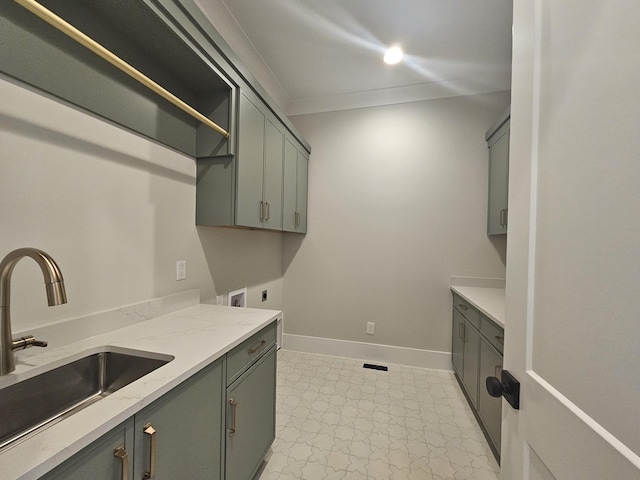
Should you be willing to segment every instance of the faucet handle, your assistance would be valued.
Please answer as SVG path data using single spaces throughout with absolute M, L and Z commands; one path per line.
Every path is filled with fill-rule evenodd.
M 32 335 L 29 335 L 18 338 L 20 339 L 12 339 L 12 350 L 25 349 L 32 346 L 41 347 L 45 347 L 49 344 L 45 341 L 37 340 Z

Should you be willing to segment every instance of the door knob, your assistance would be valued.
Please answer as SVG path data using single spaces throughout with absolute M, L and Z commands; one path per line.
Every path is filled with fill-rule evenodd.
M 520 383 L 507 370 L 502 370 L 501 377 L 500 379 L 496 377 L 486 377 L 486 387 L 489 394 L 493 397 L 497 397 L 504 396 L 504 397 L 514 409 L 519 409 Z

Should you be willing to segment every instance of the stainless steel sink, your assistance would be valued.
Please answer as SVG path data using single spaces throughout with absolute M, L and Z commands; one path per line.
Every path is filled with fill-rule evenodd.
M 171 361 L 174 357 L 144 352 L 119 350 L 114 351 L 105 351 L 93 353 L 79 359 L 1 389 L 0 398 L 0 449 L 36 430 L 68 416 L 140 378 Z

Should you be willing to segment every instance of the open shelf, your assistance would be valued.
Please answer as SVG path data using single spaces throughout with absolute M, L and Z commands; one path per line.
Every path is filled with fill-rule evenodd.
M 0 70 L 8 75 L 127 128 L 194 157 L 230 154 L 233 150 L 232 141 L 193 118 L 44 21 L 14 2 L 5 2 L 0 13 Z M 144 0 L 82 0 L 71 2 L 41 0 L 41 4 L 93 39 L 227 131 L 232 131 L 234 85 L 224 76 L 202 46 L 191 43 L 180 27 L 166 17 L 162 18 Z

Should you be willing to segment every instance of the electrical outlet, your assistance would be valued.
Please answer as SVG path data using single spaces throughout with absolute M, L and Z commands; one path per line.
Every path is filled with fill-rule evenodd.
M 267 300 L 267 290 L 263 290 L 265 291 L 262 291 L 262 302 L 268 301 Z
M 224 296 L 222 295 L 217 295 L 216 298 L 216 305 L 224 305 Z
M 186 262 L 187 261 L 183 260 L 181 261 L 177 261 L 176 266 L 176 280 L 185 280 L 186 278 Z
M 375 323 L 373 322 L 367 322 L 366 330 L 367 334 L 372 335 L 374 335 L 375 331 Z

